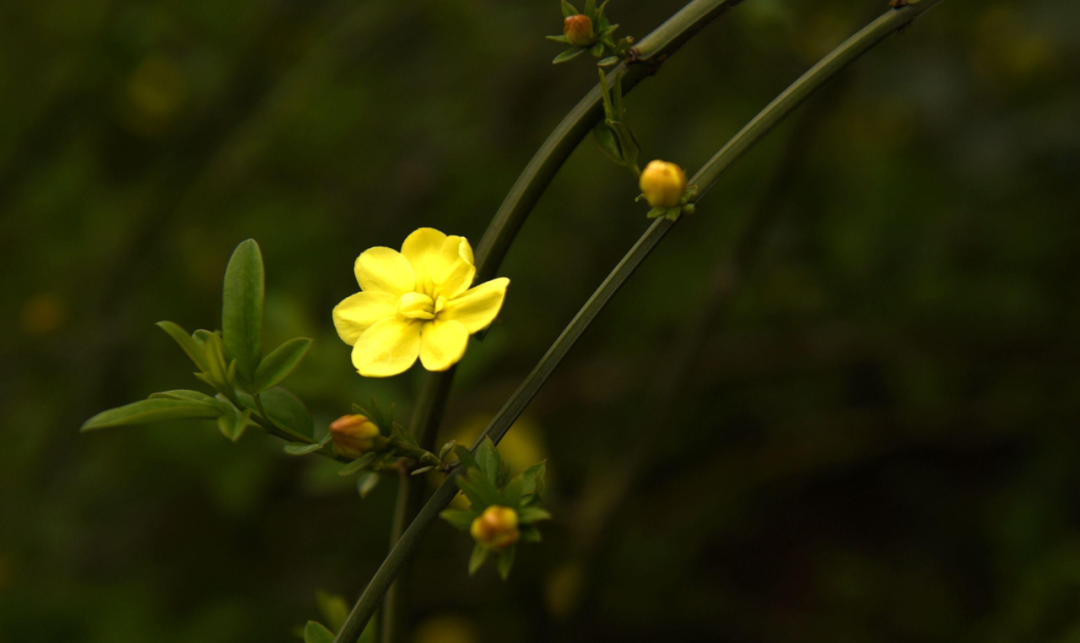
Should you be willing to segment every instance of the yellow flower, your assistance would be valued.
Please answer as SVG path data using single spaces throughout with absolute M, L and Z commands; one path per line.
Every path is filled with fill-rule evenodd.
M 641 174 L 640 181 L 640 188 L 644 194 L 650 206 L 670 208 L 678 204 L 687 187 L 687 179 L 683 170 L 675 164 L 659 160 L 653 160 L 645 168 Z
M 474 519 L 470 529 L 471 534 L 478 543 L 489 550 L 502 550 L 518 541 L 520 534 L 518 528 L 519 520 L 516 511 L 507 507 L 493 505 L 486 508 L 481 515 Z
M 334 324 L 342 340 L 353 347 L 352 363 L 364 377 L 388 377 L 407 371 L 418 358 L 428 371 L 444 371 L 459 361 L 465 352 L 469 336 L 490 325 L 501 309 L 509 279 L 499 278 L 471 287 L 476 271 L 472 249 L 464 237 L 447 235 L 431 228 L 421 228 L 407 237 L 400 252 L 386 247 L 371 248 L 360 255 L 355 264 L 355 274 L 362 291 L 342 301 L 333 311 Z
M 343 416 L 332 423 L 329 428 L 332 439 L 339 452 L 344 456 L 355 459 L 360 457 L 377 446 L 379 442 L 383 442 L 379 428 L 366 416 L 359 414 Z

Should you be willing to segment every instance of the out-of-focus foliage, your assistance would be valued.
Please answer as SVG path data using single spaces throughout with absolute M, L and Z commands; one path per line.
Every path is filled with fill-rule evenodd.
M 743 161 L 665 241 L 586 335 L 529 411 L 555 472 L 543 545 L 523 548 L 506 587 L 492 574 L 467 577 L 468 540 L 440 523 L 421 547 L 415 607 L 417 641 L 1065 641 L 1077 636 L 1080 587 L 1080 217 L 1080 6 L 1073 1 L 948 1 L 856 64 Z M 330 309 L 356 288 L 349 269 L 358 253 L 428 224 L 477 241 L 508 188 L 552 127 L 597 80 L 591 56 L 553 67 L 546 35 L 563 20 L 554 0 L 373 2 L 47 0 L 0 3 L 0 295 L 2 438 L 0 461 L 0 641 L 175 642 L 288 641 L 295 626 L 319 617 L 316 590 L 355 597 L 384 556 L 395 484 L 381 484 L 365 501 L 320 458 L 284 458 L 280 441 L 250 431 L 234 446 L 197 422 L 77 435 L 83 419 L 187 379 L 193 367 L 154 323 L 167 318 L 186 328 L 217 327 L 223 268 L 239 240 L 256 237 L 267 261 L 265 347 L 302 335 L 316 340 L 289 382 L 321 427 L 376 394 L 406 419 L 420 373 L 379 381 L 357 377 L 330 321 Z M 586 141 L 552 183 L 499 272 L 513 280 L 501 320 L 461 365 L 440 444 L 472 417 L 494 413 L 646 224 L 633 177 Z M 885 2 L 744 0 L 625 99 L 646 159 L 663 158 L 693 170 L 805 68 L 885 7 Z M 737 297 L 695 352 L 687 384 L 658 417 L 657 376 L 706 301 L 714 271 L 755 216 L 769 220 L 742 271 Z M 607 10 L 624 34 L 642 37 L 682 3 L 614 0 Z M 620 487 L 629 500 L 606 509 Z

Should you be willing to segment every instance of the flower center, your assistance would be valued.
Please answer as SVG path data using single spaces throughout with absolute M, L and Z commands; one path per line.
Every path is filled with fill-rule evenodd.
M 428 295 L 418 292 L 409 292 L 404 294 L 399 298 L 396 309 L 397 314 L 404 319 L 433 320 L 445 305 L 445 297 L 439 296 L 434 300 Z

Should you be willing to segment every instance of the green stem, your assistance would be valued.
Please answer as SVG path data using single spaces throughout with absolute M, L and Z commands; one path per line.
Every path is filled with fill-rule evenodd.
M 905 27 L 942 0 L 924 0 L 917 4 L 889 11 L 842 44 L 806 73 L 761 112 L 709 161 L 690 181 L 700 187 L 698 199 L 752 146 L 763 138 L 773 127 L 826 81 L 890 34 Z M 653 223 L 582 308 L 519 388 L 499 412 L 473 447 L 487 436 L 498 443 L 543 385 L 558 364 L 592 321 L 656 245 L 677 222 L 660 218 Z M 455 479 L 460 471 L 454 470 L 444 481 L 420 511 L 379 568 L 349 615 L 334 643 L 354 642 L 371 618 L 393 580 L 415 552 L 422 537 L 457 493 Z
M 544 142 L 515 183 L 494 216 L 477 248 L 477 283 L 493 278 L 522 225 L 558 171 L 603 115 L 603 86 L 598 83 L 564 118 Z M 632 90 L 642 79 L 654 73 L 667 58 L 729 8 L 738 4 L 742 0 L 693 0 L 645 38 L 636 49 L 638 62 L 622 63 L 608 75 L 608 85 L 613 86 L 619 79 L 624 94 Z M 405 481 L 399 490 L 399 498 L 395 511 L 391 542 L 395 544 L 405 525 L 412 521 L 419 509 L 421 485 Z M 389 596 L 385 611 L 390 615 L 380 637 L 384 643 L 402 640 L 407 609 L 407 589 L 400 587 Z M 439 389 L 448 392 L 453 379 L 453 370 L 443 373 L 430 373 L 425 376 L 424 391 Z M 441 409 L 433 414 L 432 400 L 422 397 L 416 408 L 416 417 L 428 418 L 424 426 L 433 431 L 441 417 Z M 421 446 L 431 450 L 421 437 L 413 428 Z
M 440 373 L 441 377 L 425 377 L 414 414 L 409 427 L 422 449 L 432 451 L 440 422 L 448 399 L 453 380 L 451 372 Z M 408 611 L 410 588 L 410 570 L 405 569 L 389 589 L 384 603 L 380 639 L 384 643 L 391 643 L 404 640 L 408 627 Z M 419 510 L 422 503 L 426 480 L 424 476 L 414 477 L 405 472 L 400 478 L 396 505 L 391 530 L 390 546 L 392 549 Z

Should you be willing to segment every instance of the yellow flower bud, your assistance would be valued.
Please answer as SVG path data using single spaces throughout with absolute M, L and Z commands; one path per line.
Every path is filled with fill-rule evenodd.
M 343 416 L 333 422 L 330 426 L 330 432 L 334 443 L 340 453 L 349 458 L 358 458 L 378 445 L 383 441 L 378 426 L 364 415 L 356 414 Z
M 653 160 L 644 169 L 640 178 L 640 188 L 644 194 L 650 206 L 669 208 L 677 206 L 687 187 L 687 179 L 683 170 L 675 164 L 659 160 Z
M 516 543 L 520 535 L 518 528 L 519 521 L 517 513 L 511 508 L 493 505 L 486 508 L 482 514 L 473 521 L 470 531 L 474 539 L 482 546 L 490 550 L 502 550 Z
M 595 38 L 591 19 L 588 16 L 581 14 L 565 17 L 564 26 L 564 33 L 570 45 L 577 46 L 587 46 L 592 44 Z

